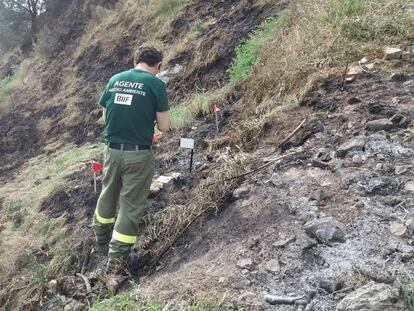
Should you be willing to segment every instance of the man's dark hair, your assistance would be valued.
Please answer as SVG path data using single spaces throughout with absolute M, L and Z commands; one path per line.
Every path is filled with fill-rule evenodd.
M 153 47 L 147 46 L 143 46 L 145 47 L 141 47 L 135 52 L 134 57 L 134 63 L 137 64 L 142 62 L 152 67 L 161 62 L 162 62 L 163 58 L 163 53 L 159 50 Z

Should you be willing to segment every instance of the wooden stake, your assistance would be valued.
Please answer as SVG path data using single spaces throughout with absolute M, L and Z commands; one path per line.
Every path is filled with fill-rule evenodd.
M 96 194 L 97 190 L 97 179 L 96 172 L 94 172 L 94 191 Z
M 194 149 L 191 149 L 191 153 L 190 164 L 190 174 L 192 172 L 193 160 L 194 153 Z
M 215 116 L 216 126 L 216 130 L 218 134 L 219 132 L 219 126 L 218 113 L 219 112 L 215 111 Z

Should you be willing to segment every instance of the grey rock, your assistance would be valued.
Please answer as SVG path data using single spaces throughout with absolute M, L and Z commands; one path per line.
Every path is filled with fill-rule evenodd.
M 324 162 L 318 159 L 314 158 L 313 160 L 312 158 L 311 164 L 314 168 L 315 167 L 322 169 L 328 169 L 330 168 L 330 164 L 328 162 Z
M 389 284 L 393 282 L 395 278 L 392 272 L 385 267 L 385 262 L 381 261 L 376 261 L 372 260 L 367 262 L 357 262 L 359 261 L 354 262 L 354 269 L 356 269 L 358 273 L 367 277 L 373 281 L 380 283 L 385 283 Z
M 324 217 L 317 219 L 313 220 L 306 223 L 304 228 L 306 233 L 311 237 L 315 238 L 319 241 L 324 244 L 330 245 L 335 242 L 345 242 L 345 232 L 346 228 L 345 225 L 339 222 L 332 217 Z
M 408 229 L 405 224 L 404 224 L 397 222 L 392 222 L 390 226 L 390 231 L 392 235 L 400 237 L 404 237 L 407 234 L 408 230 Z
M 405 261 L 412 260 L 414 257 L 414 247 L 408 244 L 405 240 L 398 237 L 392 236 L 391 237 L 388 242 L 384 249 L 384 256 L 386 257 L 391 256 L 395 256 L 399 257 L 403 260 Z
M 355 164 L 361 164 L 363 162 L 361 156 L 357 155 L 354 155 L 352 158 L 352 162 Z
M 318 280 L 319 286 L 319 287 L 323 289 L 330 294 L 339 290 L 343 288 L 345 283 L 344 282 L 343 280 L 336 278 L 322 278 Z
M 409 125 L 409 121 L 407 117 L 403 116 L 402 114 L 396 113 L 398 114 L 394 114 L 389 120 L 396 126 L 400 128 L 405 128 Z
M 338 304 L 336 310 L 339 311 L 359 311 L 364 310 L 387 311 L 397 310 L 401 306 L 399 303 L 399 299 L 398 290 L 394 288 L 389 285 L 380 283 L 371 282 L 349 294 Z
M 408 218 L 405 223 L 406 226 L 410 235 L 413 235 L 414 233 L 414 216 L 413 218 L 412 216 Z
M 316 153 L 316 158 L 322 161 L 330 161 L 332 158 L 331 153 L 332 155 L 332 150 L 327 148 L 321 148 L 323 149 L 319 149 L 317 155 Z
M 339 147 L 337 151 L 337 156 L 340 157 L 345 157 L 346 155 L 349 151 L 358 150 L 363 150 L 367 142 L 367 137 L 363 135 L 359 135 L 361 136 L 357 136 L 346 142 Z
M 372 131 L 377 132 L 383 130 L 387 131 L 391 130 L 394 126 L 394 123 L 388 119 L 384 118 L 383 119 L 379 119 L 370 121 L 366 123 L 366 129 Z
M 357 190 L 362 194 L 367 195 L 377 194 L 382 196 L 391 194 L 400 189 L 401 183 L 397 179 L 386 176 L 372 172 L 359 176 L 359 180 L 357 181 L 356 186 Z
M 326 191 L 322 189 L 319 189 L 315 191 L 311 194 L 311 199 L 316 200 L 318 202 L 325 200 L 329 196 Z
M 406 165 L 398 165 L 396 166 L 395 167 L 395 174 L 397 175 L 401 175 L 405 173 L 410 169 L 413 167 Z
M 412 181 L 408 182 L 405 184 L 405 190 L 410 192 L 414 192 L 414 182 Z
M 296 240 L 296 236 L 293 236 L 289 237 L 285 239 L 277 241 L 272 244 L 273 247 L 278 248 L 282 248 L 289 244 L 290 243 Z
M 295 245 L 300 249 L 303 251 L 305 251 L 317 245 L 317 244 L 316 240 L 312 239 L 305 235 L 302 236 L 297 238 L 295 242 Z
M 243 186 L 234 190 L 233 195 L 234 198 L 238 199 L 246 197 L 250 192 L 251 191 L 251 187 L 248 185 L 244 185 L 246 186 Z
M 276 273 L 280 271 L 279 259 L 272 259 L 267 262 L 266 261 L 265 268 L 266 270 L 271 273 Z
M 386 47 L 384 51 L 384 58 L 385 60 L 389 60 L 400 59 L 402 55 L 402 49 L 398 48 L 390 47 Z
M 174 67 L 169 70 L 164 70 L 157 74 L 157 77 L 163 81 L 164 83 L 168 83 L 171 80 L 179 76 L 179 75 L 183 68 L 183 66 L 179 64 L 176 64 Z
M 253 260 L 250 258 L 246 258 L 244 259 L 240 259 L 237 263 L 236 265 L 240 268 L 243 269 L 247 269 L 247 270 L 251 269 L 253 264 Z

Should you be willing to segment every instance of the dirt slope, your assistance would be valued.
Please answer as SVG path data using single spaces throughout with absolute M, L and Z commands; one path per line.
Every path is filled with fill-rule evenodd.
M 414 195 L 412 102 L 414 81 L 411 62 L 378 62 L 376 71 L 359 74 L 355 80 L 344 84 L 338 74 L 318 82 L 305 96 L 297 108 L 279 112 L 260 129 L 263 135 L 245 146 L 229 140 L 236 135 L 238 124 L 253 116 L 254 104 L 245 102 L 246 83 L 233 84 L 222 99 L 218 134 L 213 113 L 198 112 L 192 125 L 164 135 L 155 150 L 157 161 L 157 175 L 181 172 L 181 176 L 150 198 L 148 212 L 140 229 L 141 237 L 139 246 L 151 253 L 135 273 L 133 282 L 124 284 L 116 293 L 138 294 L 140 301 L 156 299 L 169 305 L 165 310 L 184 310 L 185 306 L 205 296 L 216 301 L 224 301 L 237 310 L 346 310 L 348 300 L 358 303 L 351 295 L 367 285 L 370 304 L 362 307 L 378 310 L 399 310 L 402 297 L 398 295 L 400 275 L 413 274 Z M 93 190 L 88 162 L 100 159 L 101 113 L 95 102 L 106 81 L 113 73 L 130 67 L 131 54 L 135 47 L 144 42 L 149 30 L 137 16 L 141 14 L 156 25 L 159 15 L 147 16 L 134 6 L 116 6 L 116 1 L 74 1 L 68 2 L 69 14 L 55 13 L 65 31 L 55 36 L 59 43 L 48 61 L 40 62 L 29 71 L 28 80 L 38 74 L 41 78 L 17 95 L 15 108 L 0 117 L 0 181 L 4 187 L 0 192 L 0 208 L 8 212 L 0 218 L 1 247 L 10 247 L 9 237 L 17 236 L 28 245 L 23 234 L 40 224 L 43 232 L 53 226 L 53 238 L 17 254 L 11 271 L 2 270 L 3 278 L 16 279 L 13 284 L 4 282 L 0 286 L 0 303 L 7 310 L 56 310 L 65 309 L 85 310 L 92 302 L 112 296 L 95 275 L 105 258 L 92 253 L 94 240 L 90 224 L 97 197 Z M 229 82 L 228 70 L 235 55 L 235 48 L 268 17 L 279 13 L 290 1 L 212 1 L 198 0 L 189 2 L 168 18 L 160 13 L 167 22 L 161 25 L 156 38 L 167 52 L 165 68 L 169 72 L 178 64 L 182 69 L 168 84 L 172 106 L 176 106 L 204 91 L 215 91 Z M 194 173 L 188 173 L 188 154 L 178 148 L 179 137 L 194 137 L 197 142 Z M 213 206 L 192 220 L 193 215 L 173 213 L 184 211 L 195 202 Z M 104 8 L 108 18 L 94 28 L 86 21 L 94 16 L 97 3 Z M 275 296 L 298 297 L 301 303 L 273 305 L 269 303 Z M 157 231 L 169 233 L 189 228 L 174 244 L 175 235 L 163 240 Z M 29 208 L 39 208 L 29 215 L 39 214 L 47 218 L 47 223 L 25 217 Z M 15 202 L 11 196 L 28 194 L 38 197 L 33 201 Z M 172 215 L 172 223 L 160 222 L 163 228 L 156 228 L 158 217 Z M 259 102 L 263 94 L 274 92 L 273 87 L 258 90 L 255 100 Z M 281 146 L 278 145 L 303 121 L 303 126 Z M 72 150 L 89 150 L 86 154 L 61 155 Z M 385 299 L 377 298 L 374 286 L 383 286 L 377 292 Z M 85 284 L 92 286 L 92 293 L 85 292 Z M 235 178 L 235 173 L 254 172 Z M 60 170 L 64 172 L 62 178 L 54 178 Z M 218 214 L 204 217 L 217 208 Z M 215 178 L 220 174 L 234 179 Z M 9 261 L 4 251 L 0 259 Z M 33 158 L 43 163 L 38 168 Z M 273 74 L 267 67 L 266 75 Z M 62 46 L 60 39 L 68 41 Z

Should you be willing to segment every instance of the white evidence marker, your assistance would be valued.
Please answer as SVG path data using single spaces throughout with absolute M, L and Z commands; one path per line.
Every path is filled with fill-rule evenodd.
M 185 138 L 181 138 L 180 146 L 183 148 L 192 149 L 194 149 L 194 139 Z

